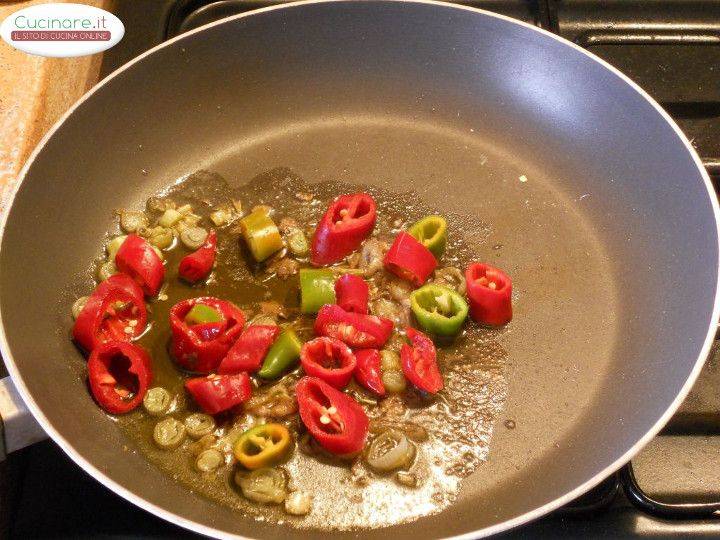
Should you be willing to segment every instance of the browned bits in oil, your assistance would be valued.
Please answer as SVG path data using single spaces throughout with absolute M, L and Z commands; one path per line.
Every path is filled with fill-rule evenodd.
M 295 195 L 296 198 L 301 201 L 308 202 L 312 201 L 314 199 L 314 195 L 312 193 L 306 192 L 297 192 Z

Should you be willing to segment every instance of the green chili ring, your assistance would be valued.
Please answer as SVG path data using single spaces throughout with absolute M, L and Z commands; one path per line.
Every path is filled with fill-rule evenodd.
M 301 297 L 301 309 L 302 313 L 311 314 L 317 313 L 324 304 L 334 304 L 336 300 L 335 293 L 335 276 L 331 270 L 327 269 L 300 269 L 299 274 Z
M 457 292 L 444 286 L 429 284 L 414 291 L 411 295 L 411 308 L 416 320 L 423 331 L 437 336 L 453 336 L 459 332 L 468 314 L 468 305 L 464 298 Z
M 408 233 L 430 250 L 437 259 L 440 259 L 444 252 L 447 244 L 447 222 L 442 216 L 436 215 L 432 215 L 423 218 L 414 224 L 408 229 Z
M 291 328 L 285 328 L 272 345 L 265 358 L 262 366 L 258 374 L 259 377 L 266 379 L 273 379 L 277 378 L 285 372 L 299 360 L 302 343 L 295 333 Z

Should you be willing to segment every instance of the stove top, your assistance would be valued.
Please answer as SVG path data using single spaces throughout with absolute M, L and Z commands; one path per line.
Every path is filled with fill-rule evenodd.
M 613 64 L 647 90 L 675 119 L 696 148 L 717 188 L 720 184 L 720 0 L 466 0 L 464 4 L 495 11 L 550 30 L 582 46 Z M 627 467 L 584 496 L 547 517 L 502 536 L 509 538 L 549 538 L 564 537 L 623 538 L 688 536 L 714 538 L 720 536 L 720 521 L 710 517 L 720 505 L 720 341 L 716 341 L 710 358 L 689 397 L 660 435 Z M 78 468 L 50 441 L 12 455 L 0 468 L 0 506 L 7 509 L 0 518 L 0 531 L 13 537 L 103 536 L 176 537 L 194 536 L 139 509 L 117 497 Z M 104 54 L 101 77 L 151 47 L 175 35 L 226 16 L 281 3 L 286 0 L 116 0 L 116 12 L 127 28 L 122 42 Z

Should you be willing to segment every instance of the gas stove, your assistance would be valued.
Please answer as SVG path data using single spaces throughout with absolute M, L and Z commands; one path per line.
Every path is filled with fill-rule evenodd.
M 613 64 L 643 87 L 671 114 L 695 146 L 716 187 L 720 186 L 720 2 L 713 0 L 469 0 L 461 3 L 507 15 L 546 29 L 567 38 Z M 716 341 L 710 358 L 688 398 L 663 431 L 626 467 L 580 499 L 540 520 L 503 535 L 507 538 L 584 537 L 604 538 L 669 537 L 688 536 L 714 538 L 720 536 L 720 520 L 712 517 L 720 508 L 720 341 Z M 0 531 L 13 537 L 104 536 L 184 537 L 193 536 L 129 504 L 104 488 L 75 465 L 52 443 L 47 441 L 10 456 L 0 468 L 6 469 L 0 487 Z M 125 24 L 126 34 L 121 43 L 104 54 L 101 77 L 160 42 L 220 18 L 284 2 L 279 0 L 117 0 L 115 12 Z

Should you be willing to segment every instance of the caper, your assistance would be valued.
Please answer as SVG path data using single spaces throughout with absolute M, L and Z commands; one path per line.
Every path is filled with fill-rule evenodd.
M 172 403 L 172 397 L 168 391 L 161 387 L 156 387 L 149 389 L 143 399 L 143 405 L 148 414 L 155 416 L 161 416 L 168 412 Z
M 142 227 L 147 226 L 147 218 L 143 212 L 135 211 L 122 211 L 120 214 L 120 226 L 122 230 L 128 233 L 133 233 Z
M 183 244 L 190 249 L 196 250 L 201 247 L 207 238 L 208 232 L 204 229 L 200 227 L 189 227 L 180 232 L 180 239 Z
M 175 418 L 169 417 L 158 422 L 155 426 L 153 432 L 153 439 L 158 446 L 163 449 L 173 449 L 179 446 L 185 438 L 185 426 Z
M 72 306 L 71 310 L 73 318 L 76 320 L 80 313 L 83 309 L 89 297 L 87 296 L 82 296 L 75 301 Z
M 198 470 L 202 472 L 209 472 L 214 470 L 224 463 L 224 459 L 223 455 L 219 450 L 212 448 L 203 451 L 199 454 L 196 460 L 195 465 Z
M 216 426 L 213 417 L 202 413 L 195 413 L 186 417 L 184 424 L 189 436 L 195 439 L 198 439 L 214 431 Z

